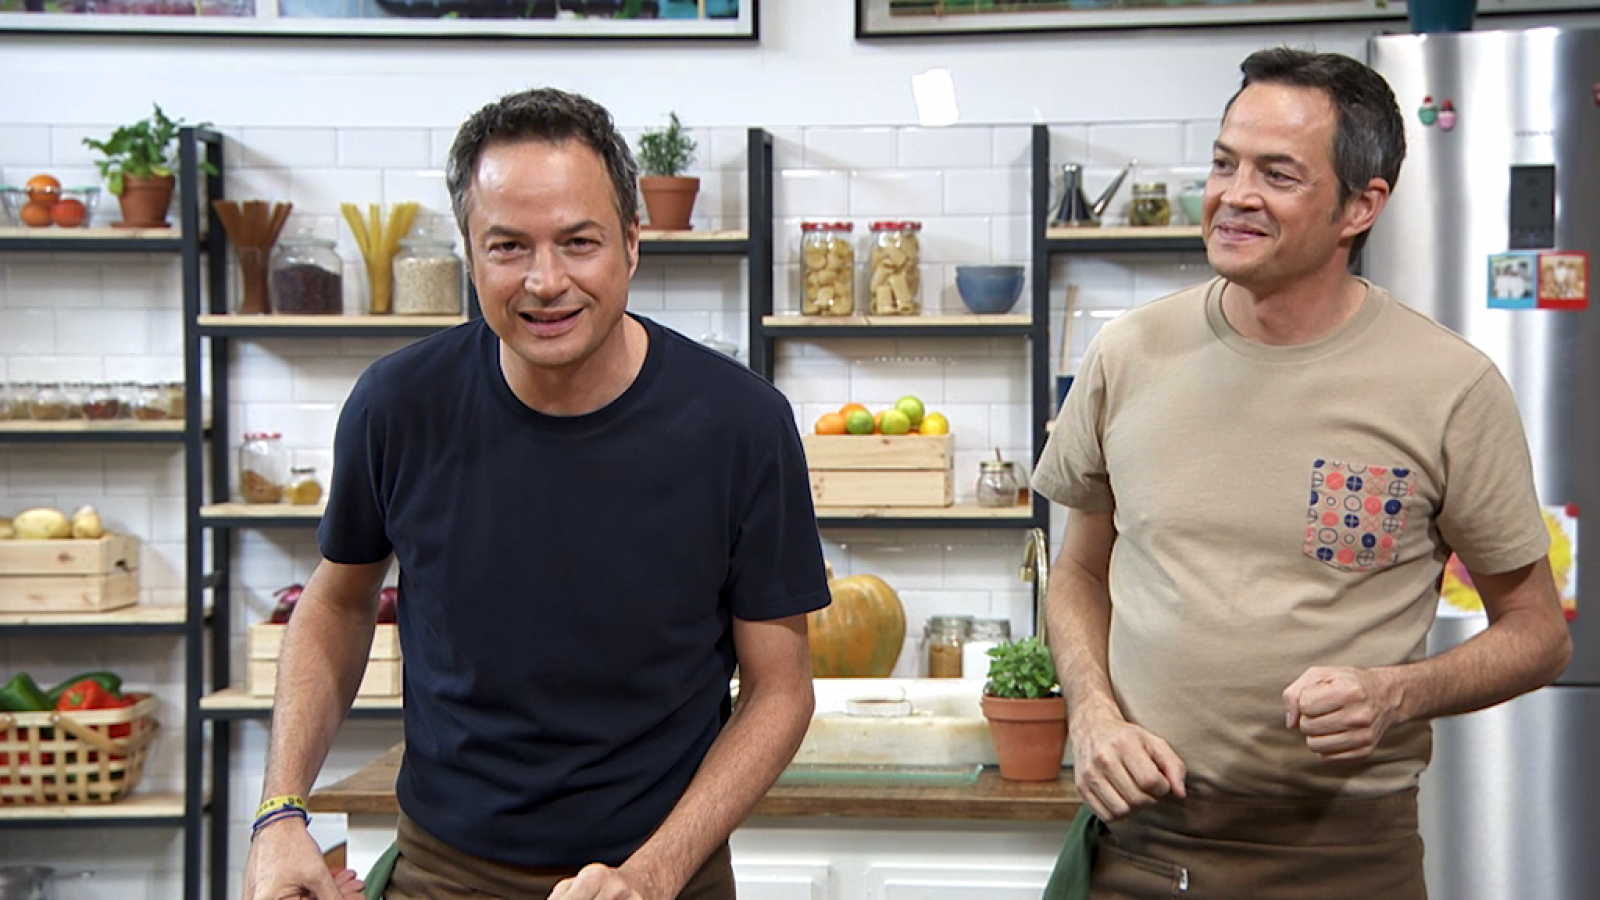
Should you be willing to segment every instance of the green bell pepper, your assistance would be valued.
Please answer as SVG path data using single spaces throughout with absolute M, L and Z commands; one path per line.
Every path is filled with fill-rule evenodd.
M 20 671 L 0 688 L 0 711 L 19 712 L 38 712 L 53 709 L 53 702 L 28 673 Z
M 83 672 L 69 677 L 48 690 L 46 694 L 49 705 L 45 708 L 54 709 L 63 693 L 69 688 L 83 680 L 93 680 L 111 696 L 120 696 L 122 677 L 110 671 L 97 670 Z

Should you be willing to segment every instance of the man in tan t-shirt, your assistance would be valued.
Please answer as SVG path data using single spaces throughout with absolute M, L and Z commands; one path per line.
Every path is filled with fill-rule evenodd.
M 1204 238 L 1217 279 L 1138 308 L 1105 326 L 1087 355 L 1032 479 L 1036 490 L 1071 510 L 1047 604 L 1049 634 L 1069 708 L 1077 787 L 1091 811 L 1110 826 L 1093 863 L 1092 894 L 1097 898 L 1408 900 L 1424 897 L 1415 784 L 1431 753 L 1429 720 L 1498 703 L 1553 680 L 1569 659 L 1570 643 L 1545 555 L 1549 546 L 1514 397 L 1492 362 L 1469 344 L 1350 272 L 1349 264 L 1386 202 L 1405 154 L 1403 124 L 1392 93 L 1378 74 L 1347 57 L 1279 49 L 1252 54 L 1224 118 L 1205 195 Z M 1423 658 L 1443 564 L 1457 552 L 1483 596 L 1490 624 L 1479 636 L 1438 657 Z

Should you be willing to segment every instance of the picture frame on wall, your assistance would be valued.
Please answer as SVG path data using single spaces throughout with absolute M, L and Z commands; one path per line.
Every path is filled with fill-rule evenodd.
M 759 39 L 758 0 L 0 0 L 0 32 L 68 32 L 169 35 L 272 35 L 322 37 L 422 37 L 588 39 L 699 39 L 754 41 Z
M 1404 0 L 856 0 L 856 39 L 864 39 L 1149 28 L 1212 27 L 1348 20 L 1396 20 L 1403 31 L 1407 14 Z M 1478 16 L 1546 11 L 1576 11 L 1600 9 L 1600 0 L 1478 0 Z

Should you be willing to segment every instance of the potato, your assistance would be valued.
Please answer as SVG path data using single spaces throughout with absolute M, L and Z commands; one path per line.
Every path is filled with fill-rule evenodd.
M 92 506 L 84 505 L 75 510 L 71 518 L 71 537 L 78 539 L 96 539 L 102 537 L 105 533 L 101 519 L 96 509 Z
M 12 521 L 16 538 L 27 540 L 62 539 L 70 537 L 72 529 L 69 519 L 61 511 L 51 508 L 33 508 L 17 514 Z

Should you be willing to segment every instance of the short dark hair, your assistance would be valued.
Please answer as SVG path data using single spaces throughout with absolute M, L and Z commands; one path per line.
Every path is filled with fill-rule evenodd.
M 626 142 L 606 108 L 581 95 L 548 87 L 506 95 L 475 112 L 460 128 L 450 150 L 446 175 L 452 210 L 464 240 L 467 236 L 467 216 L 471 183 L 485 147 L 495 143 L 537 140 L 559 144 L 573 139 L 592 149 L 602 159 L 612 184 L 618 215 L 625 228 L 637 219 L 639 202 L 636 187 L 638 169 Z
M 1347 56 L 1279 47 L 1254 52 L 1241 63 L 1243 78 L 1239 91 L 1228 101 L 1224 116 L 1244 89 L 1253 84 L 1273 84 L 1321 90 L 1331 99 L 1336 111 L 1336 126 L 1332 150 L 1333 167 L 1339 182 L 1339 201 L 1341 206 L 1366 188 L 1372 178 L 1383 178 L 1393 192 L 1406 154 L 1404 123 L 1392 90 L 1383 77 L 1369 67 Z M 1368 238 L 1365 232 L 1355 237 L 1350 251 L 1353 263 Z

